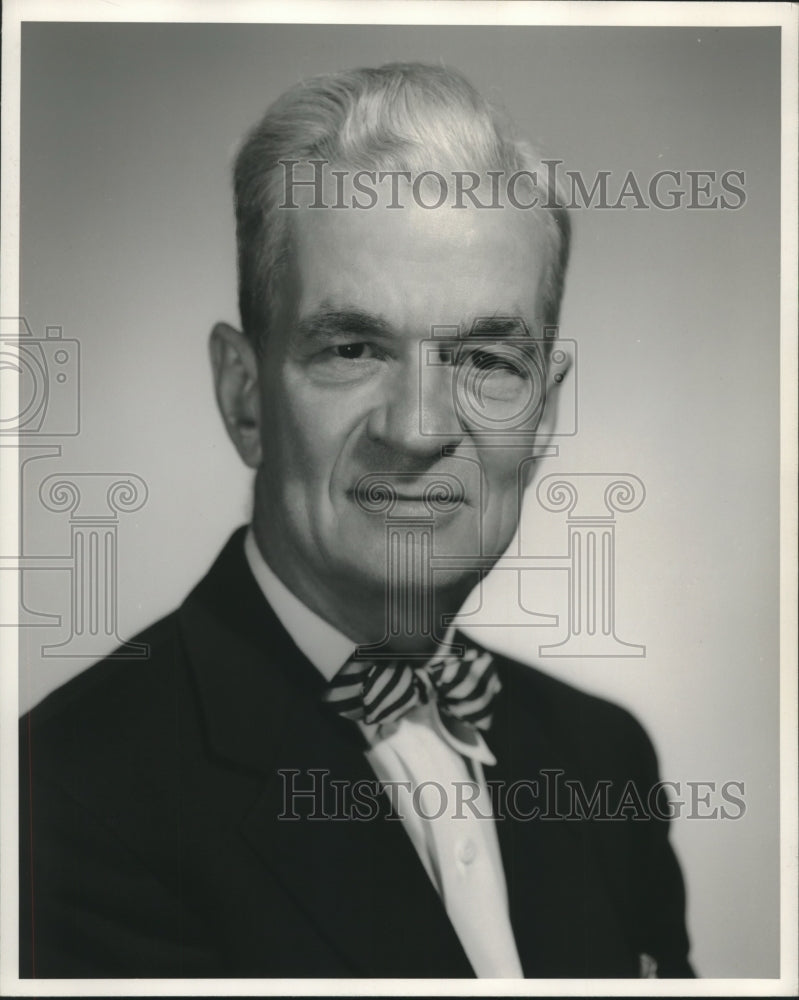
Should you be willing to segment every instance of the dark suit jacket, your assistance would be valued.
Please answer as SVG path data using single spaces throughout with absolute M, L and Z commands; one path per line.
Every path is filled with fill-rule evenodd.
M 99 663 L 48 697 L 21 721 L 21 881 L 20 956 L 22 977 L 467 977 L 475 975 L 402 825 L 378 793 L 379 815 L 369 821 L 279 818 L 286 810 L 284 770 L 300 771 L 294 786 L 309 787 L 311 769 L 327 770 L 324 800 L 297 800 L 296 812 L 339 811 L 331 781 L 374 781 L 356 726 L 338 717 L 320 700 L 324 682 L 273 616 L 246 564 L 239 530 L 183 605 L 137 638 L 151 647 L 147 661 L 111 659 Z M 667 839 L 667 822 L 651 817 L 605 819 L 519 818 L 533 809 L 531 785 L 521 787 L 497 826 L 509 891 L 511 920 L 526 977 L 637 977 L 641 952 L 656 958 L 661 976 L 689 976 L 682 879 Z M 485 772 L 498 790 L 542 778 L 542 769 L 580 783 L 587 792 L 610 780 L 617 794 L 631 780 L 644 802 L 657 777 L 654 752 L 642 729 L 627 712 L 515 662 L 497 657 L 502 688 L 489 741 L 499 763 Z M 568 814 L 569 802 L 556 807 L 538 794 L 541 811 Z

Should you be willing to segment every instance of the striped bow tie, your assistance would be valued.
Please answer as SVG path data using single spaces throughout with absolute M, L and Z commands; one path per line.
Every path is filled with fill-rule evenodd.
M 342 716 L 370 724 L 395 722 L 416 706 L 434 701 L 443 720 L 450 719 L 470 724 L 479 729 L 488 730 L 491 724 L 492 703 L 501 688 L 491 654 L 476 647 L 468 647 L 463 657 L 447 655 L 436 657 L 419 666 L 402 660 L 376 662 L 351 657 L 329 684 L 324 697 Z

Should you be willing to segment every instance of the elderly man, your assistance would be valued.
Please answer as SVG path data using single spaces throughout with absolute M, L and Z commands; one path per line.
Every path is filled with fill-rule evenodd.
M 143 667 L 108 659 L 58 690 L 23 720 L 21 970 L 24 976 L 503 977 L 690 976 L 681 875 L 667 839 L 667 818 L 651 743 L 627 712 L 479 647 L 451 627 L 459 607 L 508 545 L 517 527 L 521 498 L 555 421 L 556 383 L 549 363 L 568 253 L 569 225 L 539 162 L 463 78 L 437 66 L 393 65 L 310 80 L 284 94 L 245 141 L 235 172 L 241 330 L 219 323 L 210 338 L 217 399 L 229 436 L 256 478 L 252 524 L 237 531 L 183 606 L 140 636 L 151 652 Z M 613 815 L 600 815 L 596 790 L 609 790 Z

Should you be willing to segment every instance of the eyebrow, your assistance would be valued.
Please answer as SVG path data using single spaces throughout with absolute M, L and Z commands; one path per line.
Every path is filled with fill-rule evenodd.
M 511 336 L 529 336 L 529 332 L 525 322 L 520 316 L 495 316 L 475 319 L 465 337 L 492 337 L 501 338 Z
M 344 335 L 357 337 L 388 336 L 392 331 L 391 325 L 380 316 L 355 309 L 327 309 L 323 308 L 301 319 L 297 326 L 297 333 L 303 337 L 318 340 L 330 340 Z
M 381 316 L 354 308 L 327 308 L 323 307 L 302 318 L 297 325 L 296 332 L 302 338 L 320 341 L 334 340 L 343 336 L 367 338 L 372 337 L 390 337 L 395 329 Z M 502 338 L 512 336 L 529 336 L 529 332 L 523 319 L 518 316 L 493 316 L 474 319 L 470 328 L 466 329 L 466 324 L 461 323 L 460 328 L 465 331 L 461 337 Z

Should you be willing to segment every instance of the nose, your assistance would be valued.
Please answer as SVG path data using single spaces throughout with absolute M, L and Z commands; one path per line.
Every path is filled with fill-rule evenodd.
M 459 421 L 453 393 L 453 369 L 449 366 L 436 365 L 428 366 L 415 362 L 399 363 L 389 378 L 385 394 L 370 414 L 367 427 L 370 438 L 395 452 L 418 458 L 440 457 L 443 447 L 458 445 L 463 437 L 463 431 Z

